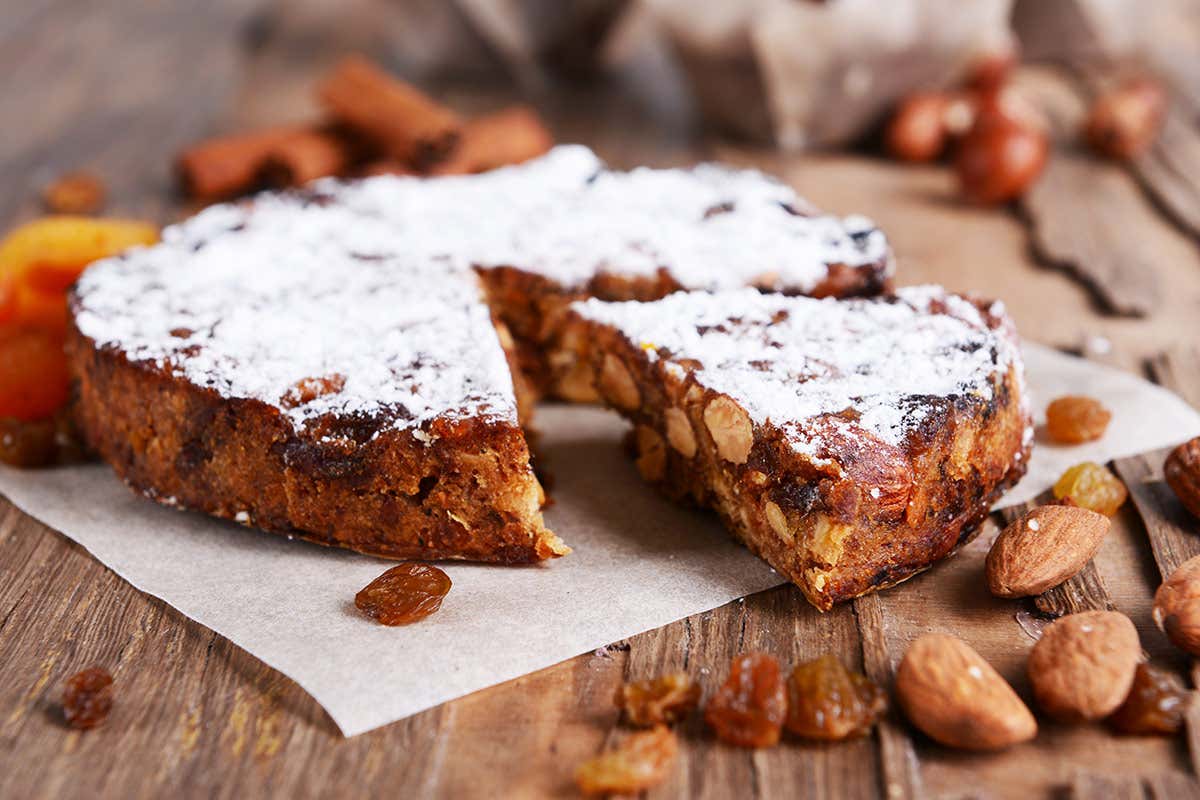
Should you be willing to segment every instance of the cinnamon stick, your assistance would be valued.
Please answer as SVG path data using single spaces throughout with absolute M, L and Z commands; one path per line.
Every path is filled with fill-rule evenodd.
M 354 159 L 352 146 L 346 139 L 327 129 L 311 129 L 300 131 L 279 141 L 267 153 L 258 172 L 262 182 L 273 187 L 283 188 L 299 186 L 318 178 L 344 174 Z
M 479 173 L 507 165 L 520 163 L 543 154 L 555 145 L 553 136 L 535 110 L 527 106 L 513 106 L 494 113 L 469 120 L 463 126 L 461 138 L 447 159 L 434 165 L 430 172 L 438 175 Z
M 250 133 L 219 137 L 200 142 L 181 153 L 177 161 L 178 171 L 184 189 L 190 198 L 203 202 L 211 202 L 239 195 L 253 188 L 259 183 L 261 170 L 268 155 L 290 138 L 303 134 L 309 129 L 299 126 L 272 128 Z
M 339 63 L 317 88 L 318 98 L 336 120 L 371 140 L 383 153 L 415 168 L 422 169 L 446 156 L 457 142 L 461 125 L 457 115 L 413 87 L 393 77 L 362 57 L 352 55 Z

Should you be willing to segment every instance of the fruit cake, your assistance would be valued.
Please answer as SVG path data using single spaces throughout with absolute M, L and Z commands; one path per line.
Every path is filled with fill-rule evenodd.
M 164 232 L 163 243 L 90 267 L 72 291 L 68 356 L 79 393 L 77 411 L 87 441 L 131 487 L 162 503 L 206 512 L 257 527 L 387 557 L 456 558 L 507 563 L 537 561 L 569 551 L 542 523 L 542 490 L 530 466 L 510 367 L 475 273 L 438 260 L 412 260 L 389 226 L 328 202 L 322 194 L 263 195 L 251 205 L 216 206 Z
M 714 508 L 735 536 L 798 586 L 818 609 L 906 579 L 967 542 L 994 501 L 1024 473 L 1032 435 L 1016 333 L 1001 304 L 979 302 L 932 287 L 913 287 L 876 299 L 834 300 L 764 294 L 749 288 L 715 293 L 684 292 L 650 303 L 579 301 L 569 310 L 591 342 L 587 350 L 603 398 L 633 423 L 630 441 L 640 473 L 670 496 Z
M 163 244 L 91 266 L 72 292 L 69 358 L 79 389 L 79 418 L 87 439 L 129 484 L 157 500 L 352 549 L 389 556 L 518 562 L 558 555 L 567 549 L 541 522 L 540 497 L 520 425 L 538 390 L 577 399 L 594 397 L 590 367 L 564 325 L 568 303 L 586 297 L 651 300 L 680 289 L 716 290 L 751 285 L 778 292 L 841 296 L 878 293 L 890 280 L 892 264 L 885 237 L 868 220 L 817 215 L 791 189 L 759 173 L 704 165 L 690 170 L 609 171 L 587 148 L 565 145 L 534 161 L 481 175 L 427 179 L 387 176 L 357 182 L 321 181 L 300 192 L 260 195 L 251 202 L 220 205 L 165 231 Z
M 592 378 L 563 322 L 569 302 L 593 296 L 607 300 L 653 300 L 682 289 L 714 291 L 751 285 L 781 293 L 839 297 L 875 295 L 889 287 L 894 265 L 886 238 L 874 224 L 860 215 L 843 218 L 820 214 L 788 186 L 759 172 L 705 164 L 689 169 L 636 169 L 626 173 L 608 169 L 587 148 L 566 144 L 533 161 L 481 175 L 429 179 L 384 177 L 346 185 L 330 181 L 322 185 L 350 206 L 391 221 L 413 250 L 447 258 L 480 271 L 495 311 L 511 330 L 525 375 L 538 392 L 578 401 L 595 400 Z

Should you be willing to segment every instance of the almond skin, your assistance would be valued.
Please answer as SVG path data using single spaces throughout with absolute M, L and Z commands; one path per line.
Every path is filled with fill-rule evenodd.
M 1064 582 L 1081 571 L 1097 552 L 1110 526 L 1109 518 L 1084 508 L 1055 505 L 1036 508 L 1007 526 L 997 537 L 986 559 L 986 573 L 989 590 L 997 597 L 1014 598 L 1037 595 Z
M 1195 556 L 1180 565 L 1157 590 L 1154 603 L 1153 616 L 1156 623 L 1177 647 L 1193 655 L 1200 656 L 1200 556 Z
M 972 750 L 998 750 L 1035 738 L 1038 726 L 1031 712 L 1000 674 L 972 648 L 957 638 L 942 634 L 926 634 L 911 644 L 898 669 L 895 688 L 901 706 L 912 723 L 929 737 L 946 746 Z
M 1137 631 L 1127 616 L 1114 611 L 1089 611 L 1063 617 L 1047 627 L 1030 655 L 1027 669 L 1037 702 L 1042 709 L 1057 719 L 1069 722 L 1098 720 L 1109 715 L 1120 706 L 1128 694 L 1142 653 Z

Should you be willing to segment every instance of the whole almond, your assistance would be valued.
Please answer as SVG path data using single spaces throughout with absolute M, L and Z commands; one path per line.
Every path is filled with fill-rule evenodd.
M 1191 654 L 1200 656 L 1200 556 L 1196 556 L 1182 563 L 1158 589 L 1155 596 L 1153 615 L 1155 621 L 1177 647 Z
M 1012 598 L 1037 595 L 1068 580 L 1084 568 L 1099 548 L 1110 526 L 1109 518 L 1084 508 L 1055 505 L 1035 508 L 1006 527 L 995 540 L 986 560 L 986 573 L 989 590 L 997 597 Z
M 1040 707 L 1053 717 L 1065 721 L 1097 720 L 1106 717 L 1122 704 L 1129 692 L 1142 652 L 1137 632 L 1129 617 L 1114 611 L 1088 611 L 1063 617 L 1047 627 L 1030 655 L 1027 668 L 1035 697 Z
M 950 747 L 974 750 L 997 750 L 1035 738 L 1038 725 L 1028 708 L 999 673 L 971 647 L 957 638 L 942 634 L 926 634 L 911 644 L 897 671 L 896 692 L 901 705 L 911 722 L 932 739 Z

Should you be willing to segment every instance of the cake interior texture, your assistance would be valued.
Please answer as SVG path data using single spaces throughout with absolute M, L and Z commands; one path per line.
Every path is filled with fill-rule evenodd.
M 763 294 L 753 290 L 677 294 L 653 303 L 578 302 L 572 308 L 605 401 L 634 423 L 630 442 L 641 474 L 669 496 L 715 509 L 734 535 L 797 585 L 818 609 L 902 580 L 942 559 L 968 540 L 999 495 L 1024 474 L 1032 433 L 1015 330 L 1000 303 L 980 304 L 935 287 L 911 287 L 878 299 L 837 301 Z

